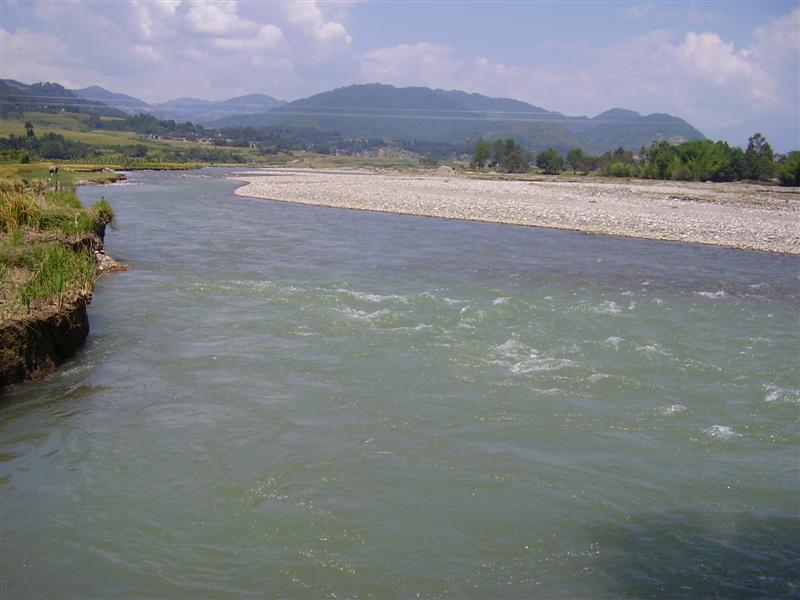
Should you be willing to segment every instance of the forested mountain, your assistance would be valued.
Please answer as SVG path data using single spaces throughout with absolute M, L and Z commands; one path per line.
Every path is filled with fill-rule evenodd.
M 56 113 L 63 112 L 86 113 L 111 116 L 122 116 L 124 113 L 105 104 L 83 98 L 71 91 L 56 83 L 45 82 L 29 85 L 13 80 L 0 80 L 0 115 L 4 118 L 27 111 Z
M 550 147 L 563 151 L 573 147 L 580 147 L 589 152 L 600 153 L 622 146 L 634 151 L 656 139 L 679 141 L 705 138 L 700 132 L 681 119 L 667 115 L 641 115 L 633 111 L 613 109 L 592 118 L 568 116 L 516 100 L 489 97 L 457 91 L 436 90 L 420 87 L 399 88 L 379 83 L 344 87 L 285 104 L 266 113 L 228 117 L 212 122 L 211 126 L 261 126 L 278 124 L 319 128 L 338 132 L 346 137 L 406 140 L 413 139 L 457 143 L 467 142 L 482 137 L 488 138 L 513 137 L 527 149 L 537 151 Z
M 635 152 L 656 140 L 666 140 L 674 143 L 704 138 L 702 133 L 680 118 L 665 114 L 642 115 L 634 111 L 614 107 L 592 118 L 568 116 L 517 100 L 484 96 L 479 94 L 418 87 L 398 87 L 376 83 L 343 87 L 287 103 L 263 94 L 252 94 L 223 101 L 183 98 L 152 104 L 127 95 L 114 93 L 97 86 L 71 91 L 51 82 L 28 85 L 4 79 L 0 84 L 0 97 L 3 113 L 29 111 L 57 112 L 63 110 L 103 115 L 144 114 L 180 122 L 188 121 L 215 128 L 280 126 L 334 132 L 349 140 L 376 140 L 447 144 L 460 147 L 471 144 L 481 136 L 487 139 L 514 138 L 527 150 L 536 152 L 552 147 L 562 153 L 577 147 L 595 155 L 622 147 Z

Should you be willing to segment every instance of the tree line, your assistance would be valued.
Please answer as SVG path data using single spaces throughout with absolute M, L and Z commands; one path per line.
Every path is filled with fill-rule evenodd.
M 489 168 L 499 172 L 512 173 L 527 172 L 533 163 L 546 174 L 558 174 L 568 169 L 575 173 L 587 174 L 597 172 L 605 176 L 690 181 L 707 181 L 722 182 L 743 180 L 770 181 L 776 178 L 782 185 L 795 186 L 800 185 L 800 150 L 783 155 L 776 154 L 762 134 L 756 133 L 749 140 L 745 150 L 722 141 L 696 140 L 675 144 L 662 140 L 655 141 L 648 147 L 642 147 L 638 155 L 621 147 L 598 156 L 587 155 L 579 148 L 573 148 L 564 156 L 552 148 L 537 154 L 525 153 L 512 139 L 498 140 L 492 143 L 480 138 L 475 142 L 470 164 L 475 169 Z

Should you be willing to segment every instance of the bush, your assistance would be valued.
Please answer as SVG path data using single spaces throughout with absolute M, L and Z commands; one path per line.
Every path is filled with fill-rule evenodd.
M 607 164 L 602 167 L 601 172 L 603 175 L 613 177 L 622 177 L 629 178 L 638 176 L 638 168 L 635 164 L 619 162 L 612 162 L 614 163 Z

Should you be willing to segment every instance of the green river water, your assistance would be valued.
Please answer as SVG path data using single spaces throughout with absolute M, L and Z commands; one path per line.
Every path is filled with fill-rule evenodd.
M 100 281 L 89 313 L 92 330 L 85 349 L 47 380 L 14 388 L 0 396 L 0 594 L 4 598 L 223 597 L 359 598 L 644 597 L 797 597 L 800 592 L 800 406 L 799 258 L 699 246 L 589 236 L 569 232 L 328 209 L 237 197 L 226 170 L 187 173 L 134 173 L 125 185 L 81 189 L 86 202 L 106 195 L 117 211 L 117 227 L 107 234 L 107 251 L 133 268 Z

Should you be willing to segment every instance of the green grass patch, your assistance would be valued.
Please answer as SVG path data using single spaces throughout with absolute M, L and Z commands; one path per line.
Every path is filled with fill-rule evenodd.
M 42 261 L 49 244 L 45 243 L 17 244 L 6 242 L 0 242 L 0 264 L 8 269 L 14 267 L 34 271 Z
M 113 212 L 109 204 L 104 200 L 100 202 L 92 209 L 85 209 L 72 189 L 47 190 L 45 181 L 37 180 L 27 184 L 12 180 L 0 181 L 0 230 L 16 236 L 22 227 L 41 232 L 53 232 L 61 234 L 64 238 L 98 231 L 113 218 Z
M 29 308 L 32 302 L 55 300 L 60 311 L 65 292 L 73 292 L 82 291 L 90 286 L 94 278 L 95 272 L 95 262 L 88 250 L 75 251 L 69 247 L 59 243 L 52 243 L 46 246 L 41 262 L 37 266 L 34 275 L 20 289 L 17 296 L 19 303 Z
M 50 205 L 72 209 L 82 209 L 83 207 L 79 199 L 75 194 L 73 190 L 68 190 L 61 189 L 59 190 L 53 190 L 45 192 L 45 202 Z
M 87 123 L 89 116 L 75 113 L 53 113 L 25 112 L 20 119 L 1 119 L 0 124 L 0 136 L 7 136 L 12 134 L 25 136 L 25 122 L 31 122 L 37 135 L 50 131 L 60 130 L 73 131 L 87 131 L 91 128 Z
M 91 209 L 95 216 L 95 220 L 100 223 L 105 224 L 109 223 L 113 220 L 114 214 L 112 207 L 104 197 L 94 203 Z

